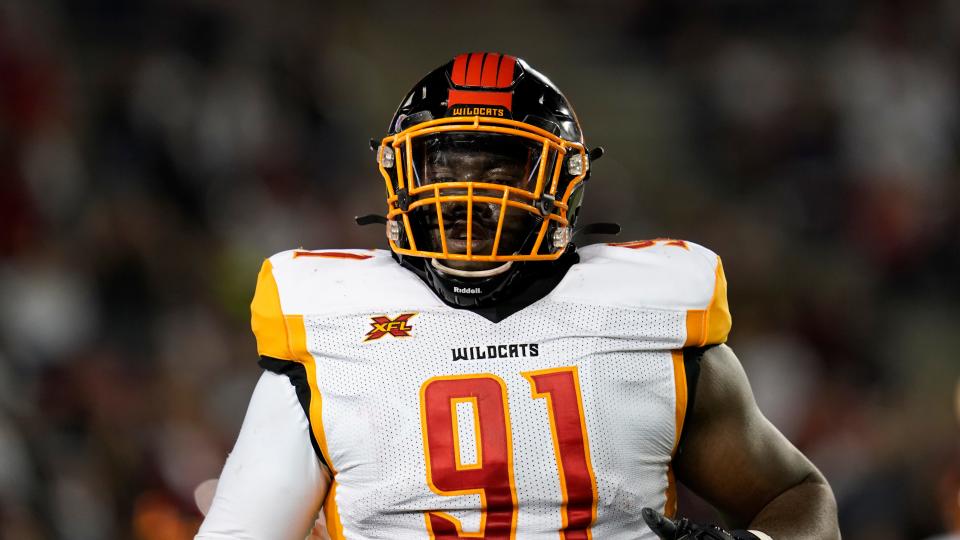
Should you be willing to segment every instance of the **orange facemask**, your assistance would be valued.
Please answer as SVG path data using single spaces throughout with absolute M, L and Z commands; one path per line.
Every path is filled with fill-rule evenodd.
M 473 116 L 457 116 L 419 123 L 382 140 L 377 156 L 379 169 L 385 181 L 387 193 L 387 234 L 391 249 L 398 254 L 445 260 L 492 262 L 554 260 L 562 255 L 571 238 L 570 215 L 571 201 L 588 172 L 588 156 L 582 144 L 565 140 L 545 130 L 523 122 L 500 118 Z M 443 144 L 448 151 L 456 145 L 460 140 L 459 161 L 446 159 L 431 149 Z M 504 232 L 516 227 L 519 222 L 527 228 L 520 243 Z M 491 150 L 476 141 L 493 143 L 498 150 Z M 490 223 L 477 224 L 480 215 L 486 215 Z M 432 229 L 428 231 L 416 231 L 417 226 Z

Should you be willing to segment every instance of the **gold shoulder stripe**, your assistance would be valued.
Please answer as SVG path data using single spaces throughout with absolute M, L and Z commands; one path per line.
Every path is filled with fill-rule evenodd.
M 259 355 L 285 360 L 297 360 L 290 349 L 287 328 L 280 304 L 278 288 L 273 273 L 272 265 L 268 258 L 264 262 L 259 274 L 255 293 L 251 305 L 251 326 L 257 342 L 257 347 Z
M 309 409 L 309 416 L 310 424 L 324 460 L 330 469 L 331 473 L 335 478 L 338 472 L 331 458 L 323 426 L 322 398 L 317 381 L 317 366 L 314 358 L 308 350 L 306 328 L 303 315 L 287 315 L 285 319 L 290 338 L 288 343 L 291 354 L 291 359 L 300 363 L 304 366 L 308 383 L 311 393 Z
M 336 493 L 338 484 L 335 478 L 333 479 L 322 508 L 326 521 L 327 530 L 331 540 L 344 540 L 345 538 L 343 531 L 343 527 L 338 506 L 336 502 Z
M 675 405 L 676 421 L 674 445 L 671 454 L 671 460 L 668 464 L 667 473 L 668 486 L 666 492 L 666 500 L 663 512 L 666 516 L 672 518 L 676 517 L 678 501 L 676 481 L 673 466 L 673 458 L 675 458 L 682 433 L 687 412 L 688 398 L 688 391 L 683 352 L 675 349 L 671 354 L 674 372 L 675 388 Z
M 699 310 L 688 310 L 686 320 L 687 338 L 683 346 L 700 346 L 724 343 L 726 341 L 732 325 L 732 320 L 729 309 L 727 297 L 727 284 L 721 261 L 718 255 L 715 273 L 715 285 L 712 297 L 707 309 Z

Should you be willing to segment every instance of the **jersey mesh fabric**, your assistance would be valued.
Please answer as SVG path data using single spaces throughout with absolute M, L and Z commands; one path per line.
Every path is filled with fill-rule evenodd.
M 438 496 L 428 488 L 420 412 L 420 388 L 430 377 L 492 373 L 506 382 L 512 432 L 514 473 L 519 507 L 518 532 L 525 538 L 555 538 L 560 525 L 560 488 L 551 435 L 550 417 L 545 400 L 532 398 L 530 385 L 521 372 L 577 365 L 585 419 L 600 504 L 595 534 L 604 538 L 637 538 L 640 506 L 663 507 L 666 487 L 666 469 L 674 443 L 676 410 L 672 359 L 668 351 L 642 349 L 649 341 L 593 336 L 560 336 L 550 314 L 560 317 L 574 310 L 585 319 L 606 318 L 611 329 L 625 333 L 636 327 L 637 313 L 609 317 L 610 308 L 547 303 L 495 325 L 467 311 L 446 310 L 422 312 L 411 319 L 412 338 L 385 337 L 365 344 L 360 341 L 370 318 L 366 315 L 330 319 L 313 317 L 306 321 L 311 351 L 317 360 L 317 380 L 323 403 L 323 425 L 338 481 L 337 501 L 346 536 L 362 538 L 425 537 L 423 510 L 445 510 L 462 521 L 466 532 L 479 528 L 479 495 Z M 517 343 L 539 343 L 538 357 L 453 362 L 451 348 Z M 670 325 L 669 314 L 655 313 L 658 324 Z
M 512 432 L 514 472 L 519 506 L 518 533 L 525 538 L 555 538 L 560 525 L 560 486 L 545 399 L 532 399 L 530 385 L 521 372 L 571 366 L 578 367 L 584 415 L 600 504 L 595 534 L 604 538 L 636 538 L 640 527 L 639 510 L 643 505 L 663 507 L 666 487 L 666 470 L 675 437 L 675 395 L 671 354 L 646 336 L 635 335 L 639 329 L 656 328 L 661 335 L 677 334 L 684 322 L 675 314 L 659 311 L 648 312 L 544 301 L 495 325 L 468 311 L 445 309 L 422 311 L 409 320 L 412 337 L 398 338 L 388 335 L 371 342 L 361 342 L 373 314 L 305 319 L 311 352 L 317 360 L 317 380 L 323 403 L 323 425 L 338 481 L 337 501 L 346 535 L 351 538 L 425 538 L 423 510 L 445 510 L 462 521 L 466 532 L 479 528 L 479 495 L 439 496 L 427 487 L 420 409 L 420 388 L 430 377 L 493 373 L 506 383 Z M 537 357 L 454 361 L 450 349 L 537 342 Z M 597 335 L 599 327 L 616 337 Z

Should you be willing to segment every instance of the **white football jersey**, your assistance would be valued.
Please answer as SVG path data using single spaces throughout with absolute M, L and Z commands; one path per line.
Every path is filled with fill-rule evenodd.
M 671 466 L 686 412 L 687 392 L 681 348 L 724 342 L 731 325 L 722 266 L 716 254 L 691 242 L 661 240 L 587 246 L 553 292 L 496 324 L 469 310 L 446 306 L 416 275 L 397 264 L 386 250 L 286 251 L 265 261 L 252 306 L 254 330 L 261 356 L 302 364 L 310 392 L 308 410 L 313 437 L 334 478 L 324 506 L 331 537 L 354 539 L 417 539 L 438 538 L 621 539 L 654 538 L 639 515 L 645 505 L 672 514 L 677 506 Z

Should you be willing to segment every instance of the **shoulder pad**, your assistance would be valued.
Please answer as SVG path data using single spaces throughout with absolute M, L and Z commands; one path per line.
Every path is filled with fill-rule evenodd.
M 642 309 L 652 309 L 685 312 L 687 332 L 685 346 L 700 346 L 725 342 L 732 324 L 727 298 L 727 285 L 720 258 L 713 251 L 692 242 L 672 239 L 656 239 L 610 244 L 594 244 L 580 249 L 581 262 L 573 266 L 556 291 L 562 298 L 557 299 L 597 303 Z
M 253 328 L 261 355 L 284 359 L 293 359 L 297 354 L 296 350 L 291 351 L 288 344 L 294 342 L 288 332 L 303 325 L 292 325 L 291 320 L 305 316 L 358 313 L 367 311 L 388 312 L 396 306 L 405 309 L 415 306 L 425 309 L 444 306 L 422 281 L 393 260 L 389 251 L 379 250 L 347 249 L 343 250 L 290 250 L 279 253 L 264 261 L 251 307 Z
M 383 254 L 373 250 L 305 250 L 299 249 L 281 252 L 264 261 L 259 274 L 255 293 L 251 305 L 251 326 L 256 338 L 259 355 L 284 360 L 296 360 L 304 354 L 299 336 L 303 331 L 302 316 L 306 310 L 302 306 L 292 305 L 291 298 L 296 298 L 298 281 L 336 280 L 336 273 L 356 271 L 356 263 L 378 258 L 383 259 Z
M 266 259 L 263 263 L 259 273 L 255 292 L 251 305 L 251 327 L 256 339 L 258 355 L 287 360 L 296 360 L 291 350 L 288 330 L 281 307 L 278 288 L 273 272 L 273 265 L 270 259 Z

